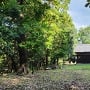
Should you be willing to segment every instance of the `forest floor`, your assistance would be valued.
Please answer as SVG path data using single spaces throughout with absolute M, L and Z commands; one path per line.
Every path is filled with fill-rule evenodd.
M 79 64 L 75 65 L 67 65 L 63 66 L 63 68 L 62 69 L 50 70 L 43 70 L 37 71 L 33 74 L 34 75 L 30 74 L 24 76 L 20 76 L 12 74 L 5 74 L 2 76 L 0 76 L 0 90 L 90 90 L 90 64 Z

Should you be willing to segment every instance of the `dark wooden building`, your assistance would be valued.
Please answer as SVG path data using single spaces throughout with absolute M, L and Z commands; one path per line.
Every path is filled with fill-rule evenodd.
M 77 63 L 90 63 L 90 44 L 78 44 L 75 48 L 75 50 L 74 50 L 76 54 L 76 56 L 77 60 L 76 58 Z

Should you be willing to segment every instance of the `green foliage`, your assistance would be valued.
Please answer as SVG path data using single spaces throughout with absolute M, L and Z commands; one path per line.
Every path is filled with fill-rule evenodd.
M 1 6 L 0 11 L 1 9 L 0 22 L 0 44 L 1 49 L 0 52 L 5 54 L 10 57 L 11 57 L 14 55 L 18 56 L 17 57 L 17 63 L 22 64 L 18 62 L 22 62 L 28 63 L 28 59 L 23 56 L 25 60 L 22 60 L 20 61 L 21 56 L 22 56 L 18 49 L 22 48 L 23 50 L 23 55 L 24 55 L 25 51 L 29 52 L 28 53 L 27 55 L 30 59 L 39 61 L 42 59 L 40 58 L 45 58 L 45 54 L 48 57 L 56 59 L 67 56 L 72 53 L 73 49 L 73 34 L 75 29 L 71 18 L 67 12 L 68 10 L 68 6 L 70 2 L 70 0 L 66 0 L 62 1 L 58 0 L 45 0 L 47 1 L 41 0 L 22 0 L 22 2 L 15 0 L 10 0 L 6 1 L 2 1 L 2 3 L 0 3 Z M 48 49 L 48 53 L 47 51 Z
M 90 26 L 89 26 L 85 28 L 82 28 L 80 29 L 78 34 L 81 42 L 84 44 L 90 44 Z

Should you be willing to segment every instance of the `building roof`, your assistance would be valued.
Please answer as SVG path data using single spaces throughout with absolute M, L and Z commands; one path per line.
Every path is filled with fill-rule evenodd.
M 90 44 L 80 44 L 76 45 L 76 46 L 74 50 L 74 52 L 90 52 Z

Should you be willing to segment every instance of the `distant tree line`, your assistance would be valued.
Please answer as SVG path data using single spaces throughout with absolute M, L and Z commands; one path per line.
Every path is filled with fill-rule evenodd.
M 80 29 L 78 33 L 78 38 L 80 43 L 81 42 L 83 44 L 90 44 L 90 26 L 86 26 L 88 27 L 80 28 Z

